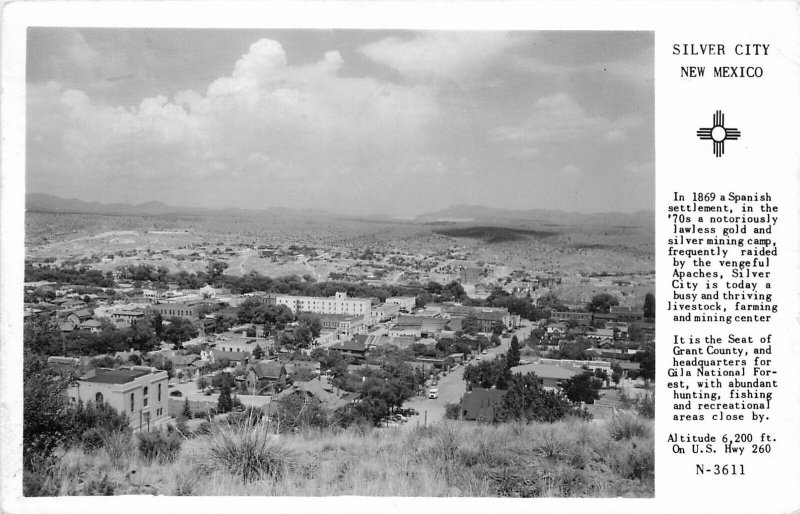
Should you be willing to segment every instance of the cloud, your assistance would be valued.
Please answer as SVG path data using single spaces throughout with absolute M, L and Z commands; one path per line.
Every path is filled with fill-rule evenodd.
M 653 162 L 635 162 L 626 164 L 623 168 L 625 172 L 635 175 L 640 176 L 646 176 L 648 177 L 653 176 L 655 167 Z
M 416 80 L 442 79 L 458 83 L 471 82 L 478 79 L 487 68 L 493 64 L 496 58 L 523 41 L 522 37 L 503 32 L 488 31 L 466 32 L 423 32 L 410 39 L 393 36 L 360 47 L 361 53 L 374 61 L 388 66 L 409 78 Z
M 577 177 L 583 174 L 582 170 L 577 166 L 572 164 L 568 164 L 561 170 L 561 174 L 566 177 Z
M 409 166 L 395 166 L 409 156 L 423 155 L 431 119 L 437 116 L 438 106 L 433 92 L 425 86 L 404 86 L 366 78 L 345 77 L 339 73 L 344 60 L 336 50 L 327 53 L 317 62 L 291 67 L 279 42 L 263 39 L 255 42 L 233 67 L 231 74 L 212 81 L 203 94 L 190 90 L 177 93 L 171 100 L 165 96 L 146 97 L 136 107 L 112 107 L 96 103 L 84 92 L 54 82 L 29 85 L 29 177 L 34 190 L 55 183 L 65 195 L 84 197 L 88 187 L 98 197 L 135 202 L 142 191 L 131 183 L 157 178 L 160 183 L 147 186 L 164 201 L 165 189 L 179 186 L 185 194 L 197 193 L 204 200 L 225 204 L 232 193 L 247 196 L 250 203 L 300 200 L 303 187 L 312 188 L 308 176 L 314 174 L 313 187 L 323 187 L 329 180 L 358 182 L 370 169 L 369 163 L 383 161 L 384 167 L 401 171 Z M 199 188 L 197 178 L 217 186 Z
M 516 125 L 495 127 L 490 132 L 490 136 L 494 141 L 529 144 L 572 141 L 580 139 L 604 137 L 611 142 L 623 141 L 626 136 L 626 129 L 637 124 L 638 120 L 633 117 L 614 119 L 590 115 L 568 94 L 561 92 L 538 99 L 534 104 L 530 114 L 520 123 Z

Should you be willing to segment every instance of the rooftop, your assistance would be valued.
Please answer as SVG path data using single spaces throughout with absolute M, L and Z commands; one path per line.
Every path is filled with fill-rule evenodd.
M 87 382 L 111 384 L 122 384 L 130 382 L 140 377 L 150 374 L 152 371 L 141 369 L 118 369 L 96 368 L 80 379 Z

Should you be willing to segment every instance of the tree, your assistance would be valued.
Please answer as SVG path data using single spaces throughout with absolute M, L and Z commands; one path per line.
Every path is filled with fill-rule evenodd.
M 559 420 L 570 414 L 586 417 L 586 413 L 576 408 L 565 398 L 559 394 L 552 391 L 545 391 L 539 384 L 535 373 L 517 374 L 512 377 L 506 394 L 495 414 L 495 420 L 500 422 L 521 421 L 526 423 L 535 422 L 546 422 L 551 423 Z
M 260 346 L 261 345 L 257 344 L 253 351 L 253 357 L 255 360 L 259 360 L 263 359 L 264 355 L 264 351 L 263 350 Z
M 228 267 L 227 263 L 215 260 L 213 260 L 208 263 L 207 269 L 207 273 L 212 281 L 217 280 Z
M 518 338 L 515 334 L 511 340 L 509 349 L 507 353 L 506 360 L 507 367 L 510 368 L 518 365 L 520 361 L 520 350 Z
M 184 418 L 191 419 L 192 415 L 192 414 L 189 402 L 188 395 L 185 399 L 184 406 L 183 405 L 182 415 Z
M 583 402 L 591 404 L 599 397 L 599 391 L 602 385 L 602 381 L 594 376 L 591 372 L 585 372 L 568 379 L 563 385 L 563 392 L 572 402 Z
M 623 375 L 623 371 L 620 365 L 615 362 L 611 366 L 612 370 L 612 374 L 611 378 L 615 385 L 618 385 Z
M 646 383 L 655 379 L 655 350 L 654 345 L 650 344 L 645 349 L 644 353 L 637 353 L 632 360 L 638 361 L 640 365 L 640 369 L 639 373 L 644 379 Z
M 226 413 L 232 411 L 233 405 L 231 394 L 231 388 L 228 383 L 224 383 L 221 388 L 221 389 L 218 401 L 217 412 L 222 413 Z
M 177 317 L 173 317 L 169 319 L 170 323 L 162 329 L 162 335 L 163 339 L 171 343 L 178 345 L 195 337 L 199 334 L 198 328 L 189 320 Z
M 613 305 L 614 306 L 619 305 L 618 299 L 612 295 L 607 293 L 602 293 L 594 296 L 587 306 L 588 310 L 593 313 L 608 313 Z
M 648 292 L 645 296 L 644 300 L 643 311 L 643 318 L 653 319 L 655 318 L 656 312 L 655 297 L 653 293 Z
M 468 385 L 468 389 L 472 389 L 473 387 L 488 388 L 506 389 L 511 377 L 505 358 L 501 356 L 491 361 L 486 360 L 473 364 L 467 365 L 464 370 L 463 376 Z
M 478 333 L 480 329 L 480 325 L 479 322 L 474 314 L 470 312 L 463 318 L 462 323 L 462 331 L 466 334 L 470 335 L 474 335 Z
M 163 318 L 160 312 L 156 312 L 156 313 L 153 319 L 153 324 L 156 336 L 159 337 L 161 336 L 163 328 Z

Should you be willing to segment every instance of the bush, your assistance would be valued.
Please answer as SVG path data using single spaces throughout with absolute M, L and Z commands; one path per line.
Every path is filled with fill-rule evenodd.
M 159 431 L 141 432 L 137 433 L 138 441 L 138 447 L 140 455 L 150 462 L 156 461 L 160 463 L 166 463 L 173 462 L 177 457 L 181 447 L 181 438 L 176 432 L 166 433 Z
M 87 453 L 91 453 L 104 446 L 105 441 L 104 438 L 105 433 L 101 430 L 96 428 L 89 428 L 81 434 L 80 439 L 81 445 Z
M 269 477 L 275 479 L 281 478 L 294 463 L 296 459 L 295 452 L 286 446 L 285 442 L 277 436 L 269 434 L 263 424 L 252 427 L 236 424 L 216 425 L 207 437 L 208 441 L 208 454 L 211 465 L 241 478 L 244 482 L 248 482 Z
M 173 390 L 168 394 L 173 397 L 182 397 L 183 395 L 181 391 L 179 390 Z
M 636 405 L 636 409 L 639 415 L 645 418 L 650 419 L 654 419 L 655 415 L 655 402 L 654 393 L 648 393 L 640 397 Z
M 649 434 L 649 429 L 645 421 L 634 412 L 624 410 L 622 411 L 615 411 L 608 423 L 607 428 L 610 436 L 615 440 L 625 440 L 637 437 L 645 437 Z
M 444 417 L 447 419 L 460 419 L 461 415 L 461 407 L 459 403 L 451 403 L 449 402 L 445 404 L 445 413 Z

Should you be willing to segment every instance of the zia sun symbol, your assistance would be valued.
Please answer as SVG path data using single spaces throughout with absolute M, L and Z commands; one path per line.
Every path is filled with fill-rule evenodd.
M 713 149 L 714 153 L 717 158 L 721 157 L 724 153 L 724 144 L 726 140 L 737 140 L 741 135 L 740 129 L 732 128 L 726 128 L 724 125 L 724 115 L 721 110 L 717 110 L 713 117 L 713 126 L 709 128 L 701 128 L 697 130 L 697 136 L 702 140 L 713 140 Z

